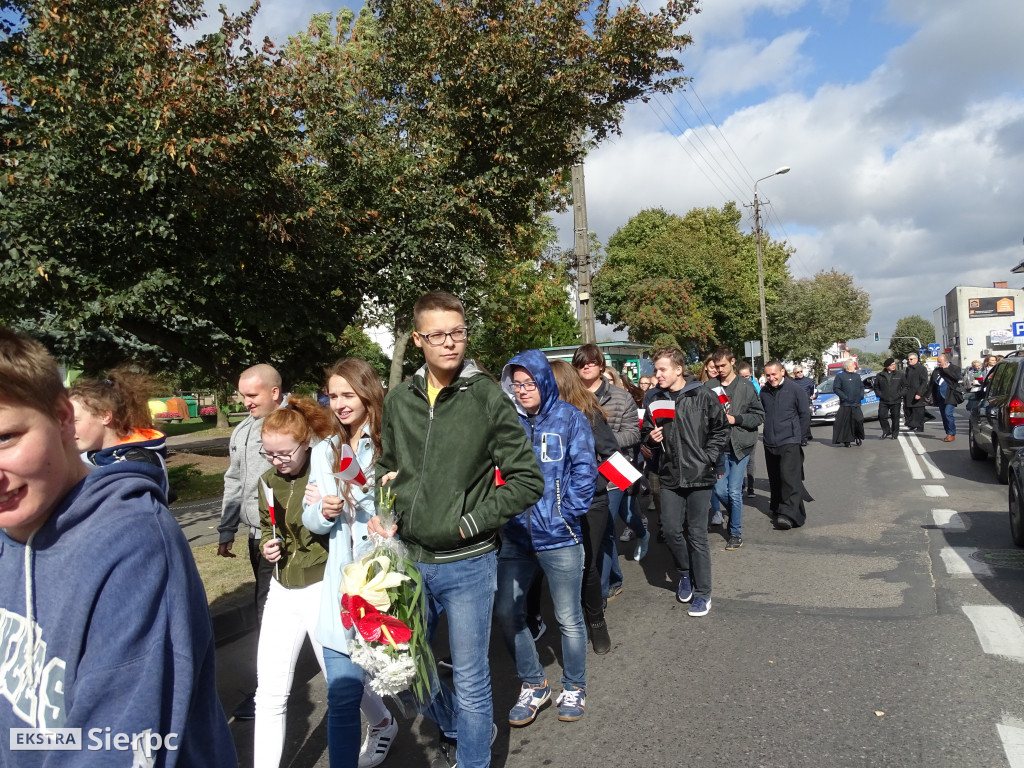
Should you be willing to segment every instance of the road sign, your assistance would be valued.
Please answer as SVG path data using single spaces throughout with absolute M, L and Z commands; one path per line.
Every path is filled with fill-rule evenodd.
M 748 358 L 761 357 L 761 340 L 744 341 L 744 356 Z
M 930 357 L 934 357 L 940 354 L 941 350 L 941 345 L 938 343 L 932 343 L 928 345 L 928 352 Z
M 1012 323 L 1012 328 L 1013 336 L 1015 341 L 1021 338 L 1024 338 L 1024 322 L 1020 321 L 1016 321 Z

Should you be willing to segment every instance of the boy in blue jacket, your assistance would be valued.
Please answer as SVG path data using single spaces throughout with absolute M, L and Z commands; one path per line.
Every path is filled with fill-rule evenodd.
M 89 472 L 76 448 L 74 412 L 53 359 L 41 344 L 0 327 L 0 543 L 0 640 L 6 672 L 0 679 L 0 732 L 11 735 L 12 750 L 0 750 L 0 766 L 216 766 L 237 764 L 232 738 L 217 696 L 214 663 L 214 639 L 205 594 L 184 535 L 166 507 L 162 468 L 134 462 L 116 462 Z M 15 729 L 70 729 L 60 735 L 79 744 L 75 751 L 17 751 Z
M 561 630 L 563 664 L 562 691 L 557 700 L 559 720 L 569 722 L 581 719 L 585 711 L 587 637 L 581 601 L 584 559 L 580 517 L 588 511 L 596 487 L 597 473 L 593 435 L 587 418 L 573 406 L 559 399 L 559 392 L 549 362 L 540 350 L 529 350 L 513 358 L 502 371 L 502 386 L 515 402 L 520 419 L 536 455 L 544 480 L 543 498 L 504 525 L 502 544 L 498 560 L 498 583 L 495 610 L 508 649 L 513 656 L 522 685 L 519 697 L 509 716 L 509 724 L 521 727 L 533 722 L 539 709 L 550 699 L 551 692 L 526 619 L 525 600 L 531 585 L 541 570 L 547 578 L 556 618 Z

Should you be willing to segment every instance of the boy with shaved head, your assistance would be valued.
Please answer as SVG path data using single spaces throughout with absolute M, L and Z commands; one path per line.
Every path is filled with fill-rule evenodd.
M 230 465 L 224 476 L 224 486 L 221 521 L 218 527 L 219 536 L 218 555 L 225 557 L 235 557 L 231 550 L 241 521 L 248 529 L 248 553 L 256 584 L 255 595 L 257 626 L 261 623 L 263 610 L 269 590 L 273 567 L 260 553 L 261 532 L 258 502 L 258 483 L 261 476 L 271 466 L 261 454 L 262 442 L 261 434 L 263 419 L 283 404 L 282 378 L 275 368 L 266 364 L 257 364 L 243 371 L 237 388 L 250 415 L 233 430 L 229 443 Z M 247 695 L 233 714 L 236 719 L 253 719 L 255 715 L 254 692 Z

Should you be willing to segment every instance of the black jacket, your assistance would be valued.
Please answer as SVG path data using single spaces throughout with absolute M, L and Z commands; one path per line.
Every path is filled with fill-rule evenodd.
M 859 374 L 843 370 L 835 378 L 833 386 L 833 391 L 838 397 L 841 406 L 860 406 L 864 395 L 864 388 L 863 381 Z
M 904 378 L 901 372 L 884 370 L 876 376 L 874 380 L 873 388 L 880 401 L 888 405 L 892 405 L 898 403 L 904 395 Z
M 659 473 L 663 487 L 672 489 L 710 487 L 717 481 L 716 465 L 729 440 L 729 425 L 722 406 L 712 391 L 698 382 L 691 382 L 678 392 L 662 392 L 662 398 L 675 400 L 675 418 L 662 425 L 664 437 L 661 446 Z M 650 409 L 645 409 L 640 441 L 647 441 L 650 432 L 656 427 Z
M 808 400 L 813 399 L 814 393 L 816 386 L 813 379 L 805 375 L 803 378 L 792 378 L 791 381 L 806 393 Z
M 766 384 L 761 388 L 760 397 L 765 413 L 764 418 L 763 441 L 766 446 L 774 447 L 791 444 L 801 444 L 810 426 L 810 403 L 802 389 L 795 385 L 791 379 L 784 379 L 777 388 Z
M 919 363 L 915 365 L 908 365 L 904 373 L 904 387 L 906 407 L 923 407 L 925 404 L 924 399 L 927 396 L 929 388 L 929 377 L 926 368 Z M 921 399 L 914 401 L 914 395 L 919 395 Z
M 937 366 L 932 373 L 931 379 L 934 401 L 937 404 L 943 403 L 949 405 L 955 405 L 962 401 L 962 396 L 958 401 L 957 396 L 962 394 L 960 389 L 962 375 L 960 367 L 951 363 L 945 368 Z M 943 379 L 947 385 L 945 397 L 943 398 L 938 386 Z

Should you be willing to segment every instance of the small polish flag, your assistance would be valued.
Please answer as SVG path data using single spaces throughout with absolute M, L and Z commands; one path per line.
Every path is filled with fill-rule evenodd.
M 505 482 L 501 475 L 500 469 L 497 467 L 495 467 L 495 484 L 497 488 L 505 484 Z
M 618 450 L 606 461 L 598 467 L 600 473 L 620 489 L 624 491 L 641 477 L 642 473 L 633 466 Z
M 272 526 L 276 526 L 275 511 L 273 492 L 267 483 L 261 479 L 260 481 L 265 499 L 267 503 L 270 519 Z
M 731 409 L 729 397 L 722 386 L 716 386 L 713 390 L 726 413 L 728 414 Z
M 332 473 L 335 478 L 340 481 L 344 481 L 359 486 L 367 486 L 367 480 L 358 462 L 355 454 L 350 445 L 346 444 L 342 446 L 338 469 L 338 472 Z
M 674 400 L 659 400 L 651 403 L 648 407 L 656 426 L 659 420 L 670 420 L 674 418 L 675 414 L 675 404 Z

